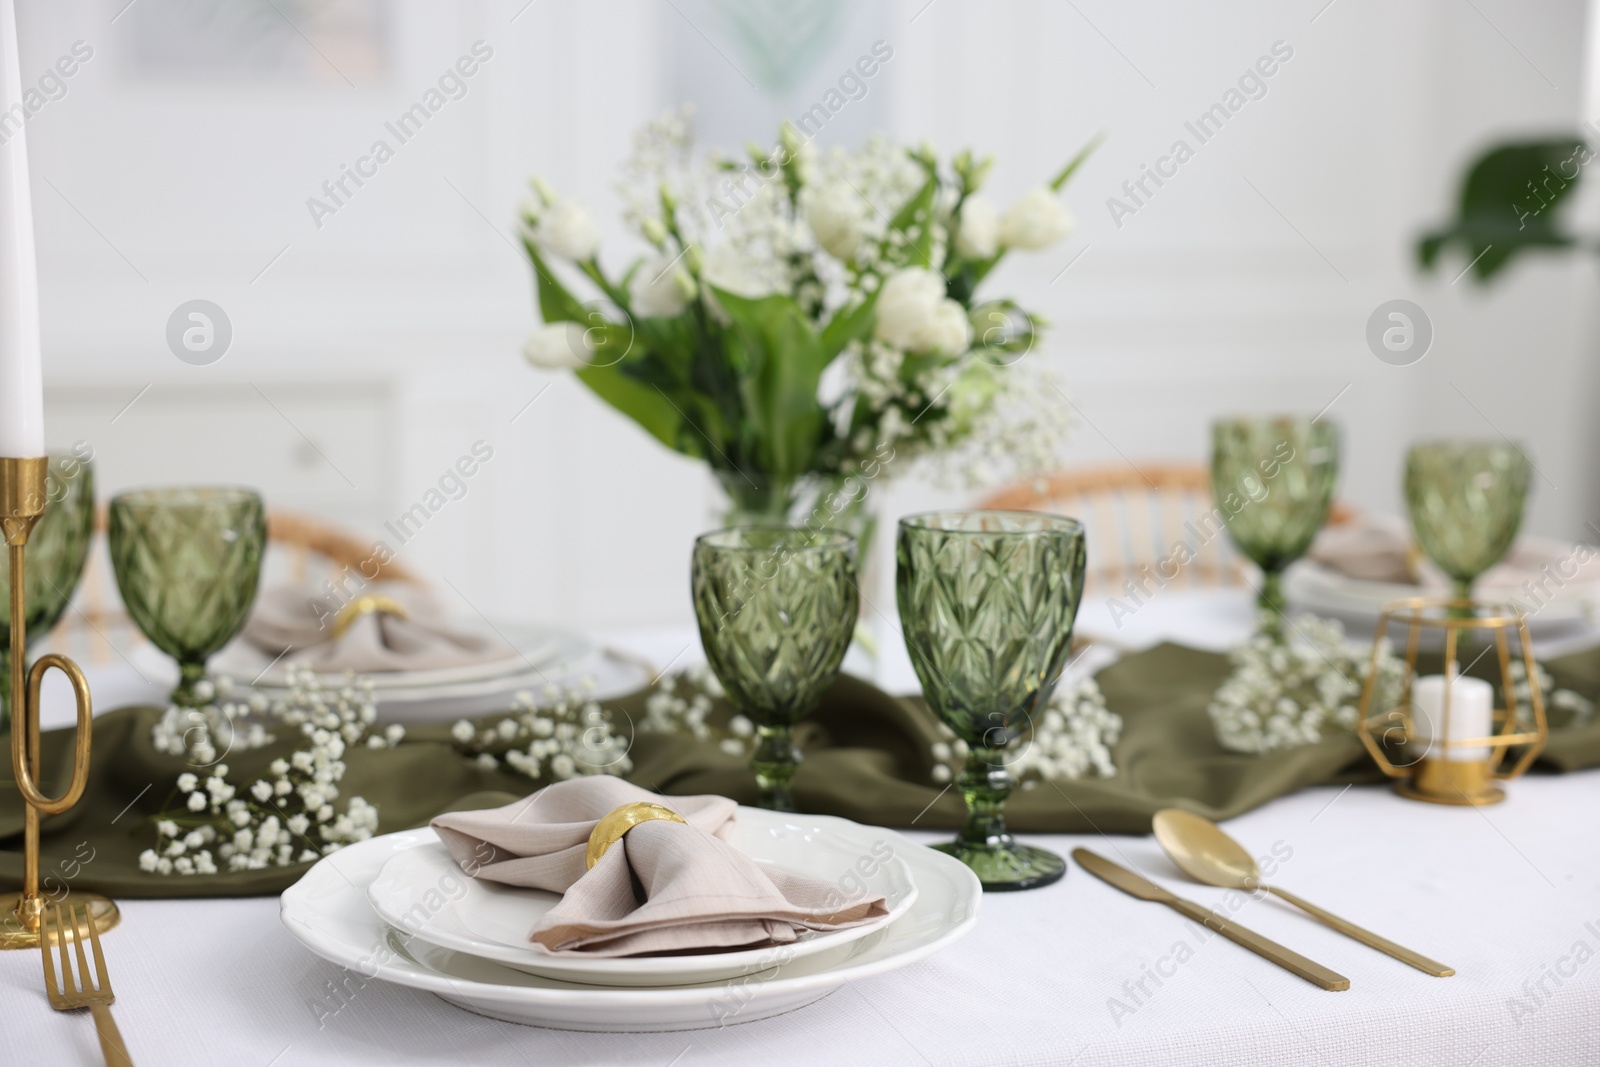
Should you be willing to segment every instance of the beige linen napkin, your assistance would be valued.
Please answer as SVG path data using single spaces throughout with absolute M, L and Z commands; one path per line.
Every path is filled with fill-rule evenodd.
M 531 943 L 553 954 L 605 957 L 697 953 L 794 942 L 803 930 L 835 930 L 859 925 L 887 914 L 885 898 L 848 892 L 841 885 L 755 862 L 728 843 L 735 826 L 736 802 L 719 796 L 663 797 L 608 775 L 559 782 L 503 808 L 439 815 L 431 823 L 454 858 L 469 875 L 496 882 L 563 893 L 563 898 L 530 932 Z M 635 825 L 591 870 L 585 871 L 587 844 L 596 822 L 616 807 L 633 802 L 659 803 L 680 814 L 687 824 L 658 820 Z
M 317 594 L 300 587 L 279 587 L 262 592 L 243 631 L 244 638 L 267 655 L 287 665 L 304 664 L 320 672 L 337 673 L 350 670 L 360 674 L 441 669 L 520 658 L 519 652 L 495 636 L 454 626 L 431 594 L 408 583 L 379 583 L 363 588 L 360 595 L 385 596 L 404 607 L 407 618 L 375 611 L 355 618 L 338 638 L 333 636 L 334 620 L 347 600 Z
M 1410 531 L 1403 520 L 1389 516 L 1369 516 L 1356 523 L 1327 527 L 1316 537 L 1307 557 L 1338 573 L 1352 579 L 1418 586 L 1418 594 L 1435 595 L 1450 588 L 1450 579 L 1418 551 L 1407 561 L 1411 543 Z M 1533 539 L 1517 540 L 1504 559 L 1484 573 L 1474 585 L 1478 591 L 1522 592 L 1528 581 L 1544 587 L 1544 596 L 1569 584 L 1600 581 L 1600 553 L 1577 546 Z
M 1317 536 L 1307 554 L 1309 558 L 1346 577 L 1358 580 L 1408 584 L 1415 584 L 1417 577 L 1408 554 L 1411 546 L 1409 530 L 1402 521 L 1386 516 L 1369 516 L 1350 523 L 1327 526 Z

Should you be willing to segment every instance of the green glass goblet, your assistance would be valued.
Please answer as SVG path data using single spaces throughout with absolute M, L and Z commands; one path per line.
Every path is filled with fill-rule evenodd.
M 127 492 L 114 497 L 110 505 L 109 546 L 119 592 L 132 620 L 155 645 L 178 662 L 180 679 L 170 698 L 174 705 L 200 707 L 207 703 L 196 688 L 205 677 L 205 661 L 238 633 L 256 596 L 266 538 L 265 510 L 261 497 L 251 490 L 232 488 L 170 488 Z
M 1333 424 L 1297 417 L 1223 419 L 1213 424 L 1212 489 L 1214 502 L 1234 544 L 1262 570 L 1262 585 L 1258 599 L 1265 632 L 1281 637 L 1283 611 L 1282 574 L 1286 567 L 1303 555 L 1326 520 L 1338 475 L 1338 432 Z
M 774 810 L 795 811 L 790 784 L 802 757 L 791 734 L 794 726 L 813 711 L 822 694 L 837 675 L 858 618 L 855 539 L 839 531 L 759 526 L 730 528 L 700 536 L 692 552 L 691 583 L 694 606 L 707 659 L 733 705 L 756 725 L 757 741 L 751 764 L 760 788 L 760 806 Z
M 91 462 L 74 455 L 51 455 L 47 471 L 45 508 L 30 533 L 25 552 L 25 639 L 29 646 L 50 632 L 66 610 L 82 576 L 92 539 L 95 510 L 94 476 Z M 0 730 L 10 728 L 10 615 L 0 613 Z M 8 602 L 10 591 L 10 554 L 0 552 L 0 603 Z
M 972 510 L 928 513 L 901 518 L 897 538 L 897 600 L 907 648 L 929 705 L 969 748 L 968 761 L 956 781 L 967 803 L 968 821 L 954 842 L 933 846 L 967 863 L 987 890 L 1019 890 L 1049 884 L 1063 877 L 1066 861 L 1052 852 L 1016 843 L 1007 830 L 1002 808 L 1015 783 L 1008 769 L 1007 753 L 1048 699 L 1066 664 L 1074 622 L 1082 596 L 1086 556 L 1083 527 L 1077 520 L 1041 513 Z
M 1510 443 L 1487 441 L 1440 441 L 1417 444 L 1408 451 L 1405 471 L 1404 490 L 1414 534 L 1424 553 L 1453 580 L 1455 598 L 1470 599 L 1474 580 L 1506 555 L 1519 529 L 1530 482 L 1531 465 L 1524 452 Z

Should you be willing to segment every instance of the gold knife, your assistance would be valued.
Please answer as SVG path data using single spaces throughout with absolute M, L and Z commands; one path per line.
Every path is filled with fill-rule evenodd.
M 1073 858 L 1092 874 L 1121 891 L 1143 900 L 1166 904 L 1178 912 L 1325 990 L 1339 991 L 1349 989 L 1350 983 L 1347 978 L 1283 946 L 1237 924 L 1198 904 L 1181 898 L 1132 871 L 1083 848 L 1073 850 Z

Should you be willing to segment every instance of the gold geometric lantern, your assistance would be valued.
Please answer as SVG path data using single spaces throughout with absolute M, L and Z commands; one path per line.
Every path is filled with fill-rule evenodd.
M 1361 739 L 1383 772 L 1396 780 L 1396 791 L 1409 798 L 1442 804 L 1487 805 L 1504 799 L 1504 790 L 1495 783 L 1522 775 L 1545 746 L 1549 731 L 1524 614 L 1507 604 L 1457 599 L 1413 598 L 1389 602 L 1381 612 L 1359 706 Z M 1390 630 L 1404 628 L 1405 672 L 1396 704 L 1375 706 L 1380 654 Z M 1443 654 L 1438 675 L 1420 676 L 1418 670 L 1419 649 L 1426 654 L 1442 646 Z M 1470 675 L 1471 668 L 1485 660 L 1498 686 Z M 1526 673 L 1518 680 L 1511 666 L 1519 660 Z M 1518 696 L 1519 681 L 1525 683 L 1527 694 Z

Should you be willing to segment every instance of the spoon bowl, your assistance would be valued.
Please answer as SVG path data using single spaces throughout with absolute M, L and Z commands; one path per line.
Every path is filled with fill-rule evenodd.
M 1165 852 L 1182 871 L 1201 883 L 1223 888 L 1256 889 L 1261 885 L 1261 872 L 1256 862 L 1241 845 L 1210 820 L 1186 810 L 1172 808 L 1159 811 L 1153 818 L 1154 834 Z

